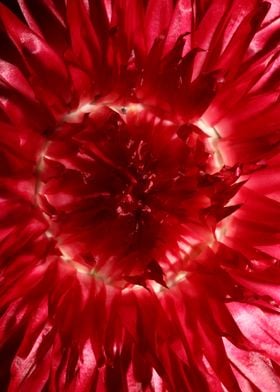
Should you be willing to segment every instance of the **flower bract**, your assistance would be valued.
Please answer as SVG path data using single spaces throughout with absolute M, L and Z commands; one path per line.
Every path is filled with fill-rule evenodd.
M 279 392 L 280 388 L 280 117 L 279 80 L 280 5 L 278 0 L 19 0 L 0 3 L 0 390 L 12 392 L 76 392 Z

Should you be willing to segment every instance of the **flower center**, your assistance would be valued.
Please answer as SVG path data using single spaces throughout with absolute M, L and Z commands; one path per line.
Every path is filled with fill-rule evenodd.
M 214 229 L 228 200 L 226 191 L 235 178 L 225 180 L 222 169 L 217 167 L 216 159 L 211 148 L 210 137 L 196 125 L 177 123 L 158 116 L 151 110 L 138 105 L 117 108 L 104 105 L 85 105 L 83 109 L 65 116 L 64 123 L 50 136 L 38 165 L 39 186 L 37 192 L 38 203 L 49 224 L 48 235 L 54 238 L 64 260 L 72 264 L 78 271 L 88 273 L 122 287 L 132 284 L 147 285 L 150 280 L 164 286 L 177 281 L 179 276 L 185 276 L 189 261 L 214 241 Z

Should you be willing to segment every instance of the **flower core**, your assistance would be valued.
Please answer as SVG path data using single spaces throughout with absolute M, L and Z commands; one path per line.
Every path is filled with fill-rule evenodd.
M 171 285 L 178 280 L 178 276 L 185 275 L 188 262 L 193 254 L 197 255 L 213 242 L 215 226 L 228 199 L 226 191 L 221 198 L 220 189 L 227 190 L 236 178 L 224 179 L 225 168 L 217 167 L 217 152 L 212 150 L 211 137 L 194 124 L 171 121 L 170 116 L 157 114 L 151 109 L 139 104 L 120 105 L 98 104 L 86 104 L 76 111 L 66 115 L 56 132 L 48 136 L 38 163 L 38 178 L 37 201 L 49 224 L 48 235 L 54 238 L 64 260 L 72 265 L 80 272 L 91 274 L 109 283 L 123 287 L 136 284 L 146 286 L 148 281 L 155 281 L 163 286 Z

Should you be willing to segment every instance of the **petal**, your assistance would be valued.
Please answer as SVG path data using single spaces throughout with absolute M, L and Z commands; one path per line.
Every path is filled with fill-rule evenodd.
M 0 19 L 2 24 L 6 30 L 8 35 L 16 47 L 24 62 L 26 67 L 26 73 L 31 79 L 33 88 L 39 89 L 41 96 L 43 100 L 50 99 L 54 102 L 53 105 L 57 105 L 62 104 L 58 101 L 64 101 L 68 99 L 68 78 L 67 71 L 64 64 L 57 54 L 39 37 L 37 36 L 21 22 L 5 7 L 1 4 L 0 11 Z M 60 99 L 56 99 L 59 95 Z
M 171 0 L 167 0 L 163 2 L 159 0 L 151 0 L 148 4 L 145 19 L 145 30 L 146 34 L 147 46 L 148 52 L 151 49 L 156 39 L 162 34 L 166 34 L 172 15 L 173 8 Z

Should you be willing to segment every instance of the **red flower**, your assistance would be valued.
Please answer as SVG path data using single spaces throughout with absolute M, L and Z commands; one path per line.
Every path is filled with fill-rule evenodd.
M 186 392 L 250 391 L 275 392 L 280 391 L 280 230 L 279 23 L 280 7 L 277 0 L 89 0 L 18 0 L 7 7 L 0 3 L 0 141 L 0 201 L 1 205 L 0 248 L 0 378 L 2 391 L 106 391 L 119 392 L 153 391 Z

